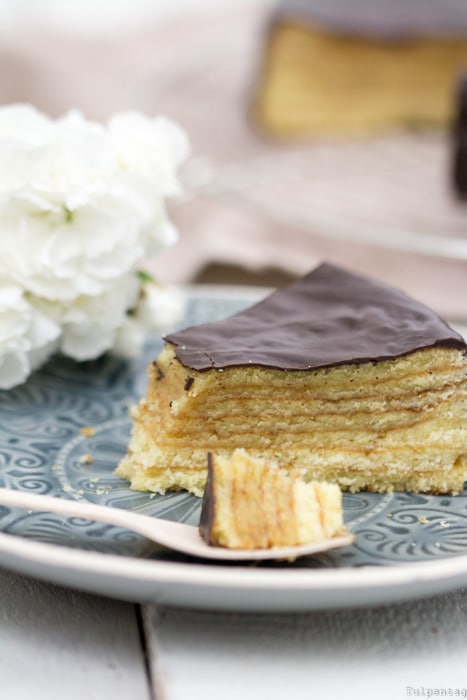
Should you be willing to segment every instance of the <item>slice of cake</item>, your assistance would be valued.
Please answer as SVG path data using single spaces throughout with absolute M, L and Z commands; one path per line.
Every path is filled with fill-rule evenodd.
M 254 101 L 254 118 L 262 129 L 274 135 L 286 137 L 332 134 L 356 135 L 382 131 L 396 127 L 447 126 L 453 114 L 454 88 L 459 74 L 467 64 L 467 3 L 463 0 L 430 0 L 348 0 L 344 2 L 331 2 L 327 0 L 282 0 L 271 16 L 266 34 L 263 58 Z
M 251 457 L 244 449 L 236 449 L 229 458 L 208 454 L 208 478 L 204 494 L 200 522 L 200 533 L 209 544 L 233 548 L 251 549 L 281 546 L 292 546 L 321 541 L 344 533 L 341 490 L 334 484 L 313 482 L 305 483 L 298 473 L 290 474 L 279 468 L 276 463 Z
M 307 480 L 331 481 L 348 490 L 461 492 L 467 475 L 467 347 L 463 339 L 431 310 L 390 286 L 325 263 L 300 280 L 226 320 L 193 327 L 168 335 L 159 359 L 151 365 L 147 395 L 134 410 L 134 426 L 128 453 L 118 468 L 118 474 L 130 480 L 133 488 L 164 493 L 167 489 L 185 489 L 202 496 L 207 475 L 206 455 L 209 451 L 228 458 L 236 448 L 245 448 L 254 457 L 275 461 L 285 470 L 302 469 Z

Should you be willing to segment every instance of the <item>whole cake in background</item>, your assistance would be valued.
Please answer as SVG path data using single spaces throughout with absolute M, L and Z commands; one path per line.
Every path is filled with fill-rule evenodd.
M 236 448 L 245 448 L 252 457 L 275 461 L 286 471 L 300 470 L 306 480 L 331 481 L 350 491 L 365 489 L 376 491 L 406 490 L 438 493 L 462 491 L 467 474 L 467 347 L 462 337 L 430 309 L 390 286 L 329 264 L 323 264 L 304 277 L 253 306 L 225 320 L 196 326 L 168 335 L 164 349 L 151 366 L 147 394 L 133 411 L 134 424 L 128 452 L 116 471 L 136 489 L 161 493 L 173 489 L 185 489 L 202 496 L 207 476 L 206 458 L 208 451 L 228 459 Z
M 467 2 L 463 0 L 359 0 L 283 0 L 273 12 L 267 29 L 261 66 L 254 102 L 254 118 L 266 132 L 285 137 L 331 134 L 357 135 L 380 131 L 396 126 L 447 126 L 452 117 L 454 89 L 460 72 L 467 66 Z

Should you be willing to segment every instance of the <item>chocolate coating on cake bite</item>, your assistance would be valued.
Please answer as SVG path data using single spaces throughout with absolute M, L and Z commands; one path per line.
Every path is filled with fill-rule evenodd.
M 303 370 L 394 359 L 422 349 L 438 346 L 467 350 L 467 346 L 461 336 L 429 308 L 396 289 L 382 283 L 329 264 L 324 263 L 286 288 L 275 292 L 261 302 L 222 321 L 194 326 L 166 336 L 165 340 L 174 345 L 177 358 L 185 367 L 201 371 L 239 366 L 258 366 L 287 370 Z
M 199 526 L 199 531 L 202 538 L 209 544 L 214 544 L 212 537 L 212 532 L 215 515 L 215 501 L 214 480 L 213 473 L 212 454 L 208 452 L 207 459 L 207 468 L 208 472 L 207 479 L 203 495 Z

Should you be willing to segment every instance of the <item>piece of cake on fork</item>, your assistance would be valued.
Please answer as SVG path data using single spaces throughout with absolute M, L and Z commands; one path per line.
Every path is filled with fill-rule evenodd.
M 342 500 L 341 491 L 337 485 L 320 482 L 304 482 L 299 472 L 290 473 L 280 469 L 276 463 L 252 457 L 243 449 L 236 449 L 229 458 L 208 454 L 208 478 L 204 493 L 199 528 L 202 536 L 210 545 L 247 549 L 293 546 L 321 541 L 341 535 L 347 534 L 343 523 Z
M 257 304 L 225 320 L 196 326 L 168 335 L 160 357 L 151 365 L 147 394 L 133 411 L 134 424 L 128 452 L 116 471 L 136 489 L 161 493 L 173 489 L 185 489 L 202 496 L 207 476 L 206 456 L 209 451 L 228 458 L 236 448 L 245 448 L 252 457 L 275 461 L 284 470 L 300 469 L 307 480 L 331 481 L 350 491 L 365 489 L 382 492 L 400 490 L 440 493 L 462 491 L 467 474 L 467 347 L 462 337 L 430 309 L 396 289 L 369 278 L 326 263 L 284 289 L 277 291 Z

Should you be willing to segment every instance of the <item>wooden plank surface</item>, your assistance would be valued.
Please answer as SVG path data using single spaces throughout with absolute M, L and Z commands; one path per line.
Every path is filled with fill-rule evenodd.
M 114 700 L 151 700 L 152 696 L 148 683 L 137 622 L 136 607 L 131 604 L 85 594 L 50 585 L 0 569 L 0 698 L 7 700 L 103 700 L 108 697 Z
M 270 700 L 340 697 L 377 698 L 384 700 L 425 695 L 465 696 L 467 684 L 464 661 L 467 656 L 467 590 L 425 600 L 364 609 L 281 615 L 264 615 L 187 611 L 144 606 L 143 616 L 152 680 L 147 680 L 135 606 L 50 585 L 0 570 L 0 697 L 45 700 L 103 699 L 160 700 L 206 700 L 210 698 L 255 700 L 263 695 Z
M 303 614 L 271 615 L 218 614 L 145 607 L 144 616 L 153 673 L 157 680 L 156 689 L 164 700 L 206 700 L 211 698 L 255 700 L 263 696 L 269 700 L 318 700 L 330 698 L 348 698 L 394 700 L 430 694 L 416 691 L 446 689 L 446 697 L 466 697 L 467 685 L 465 662 L 467 655 L 467 590 L 421 601 L 357 610 L 327 611 Z

